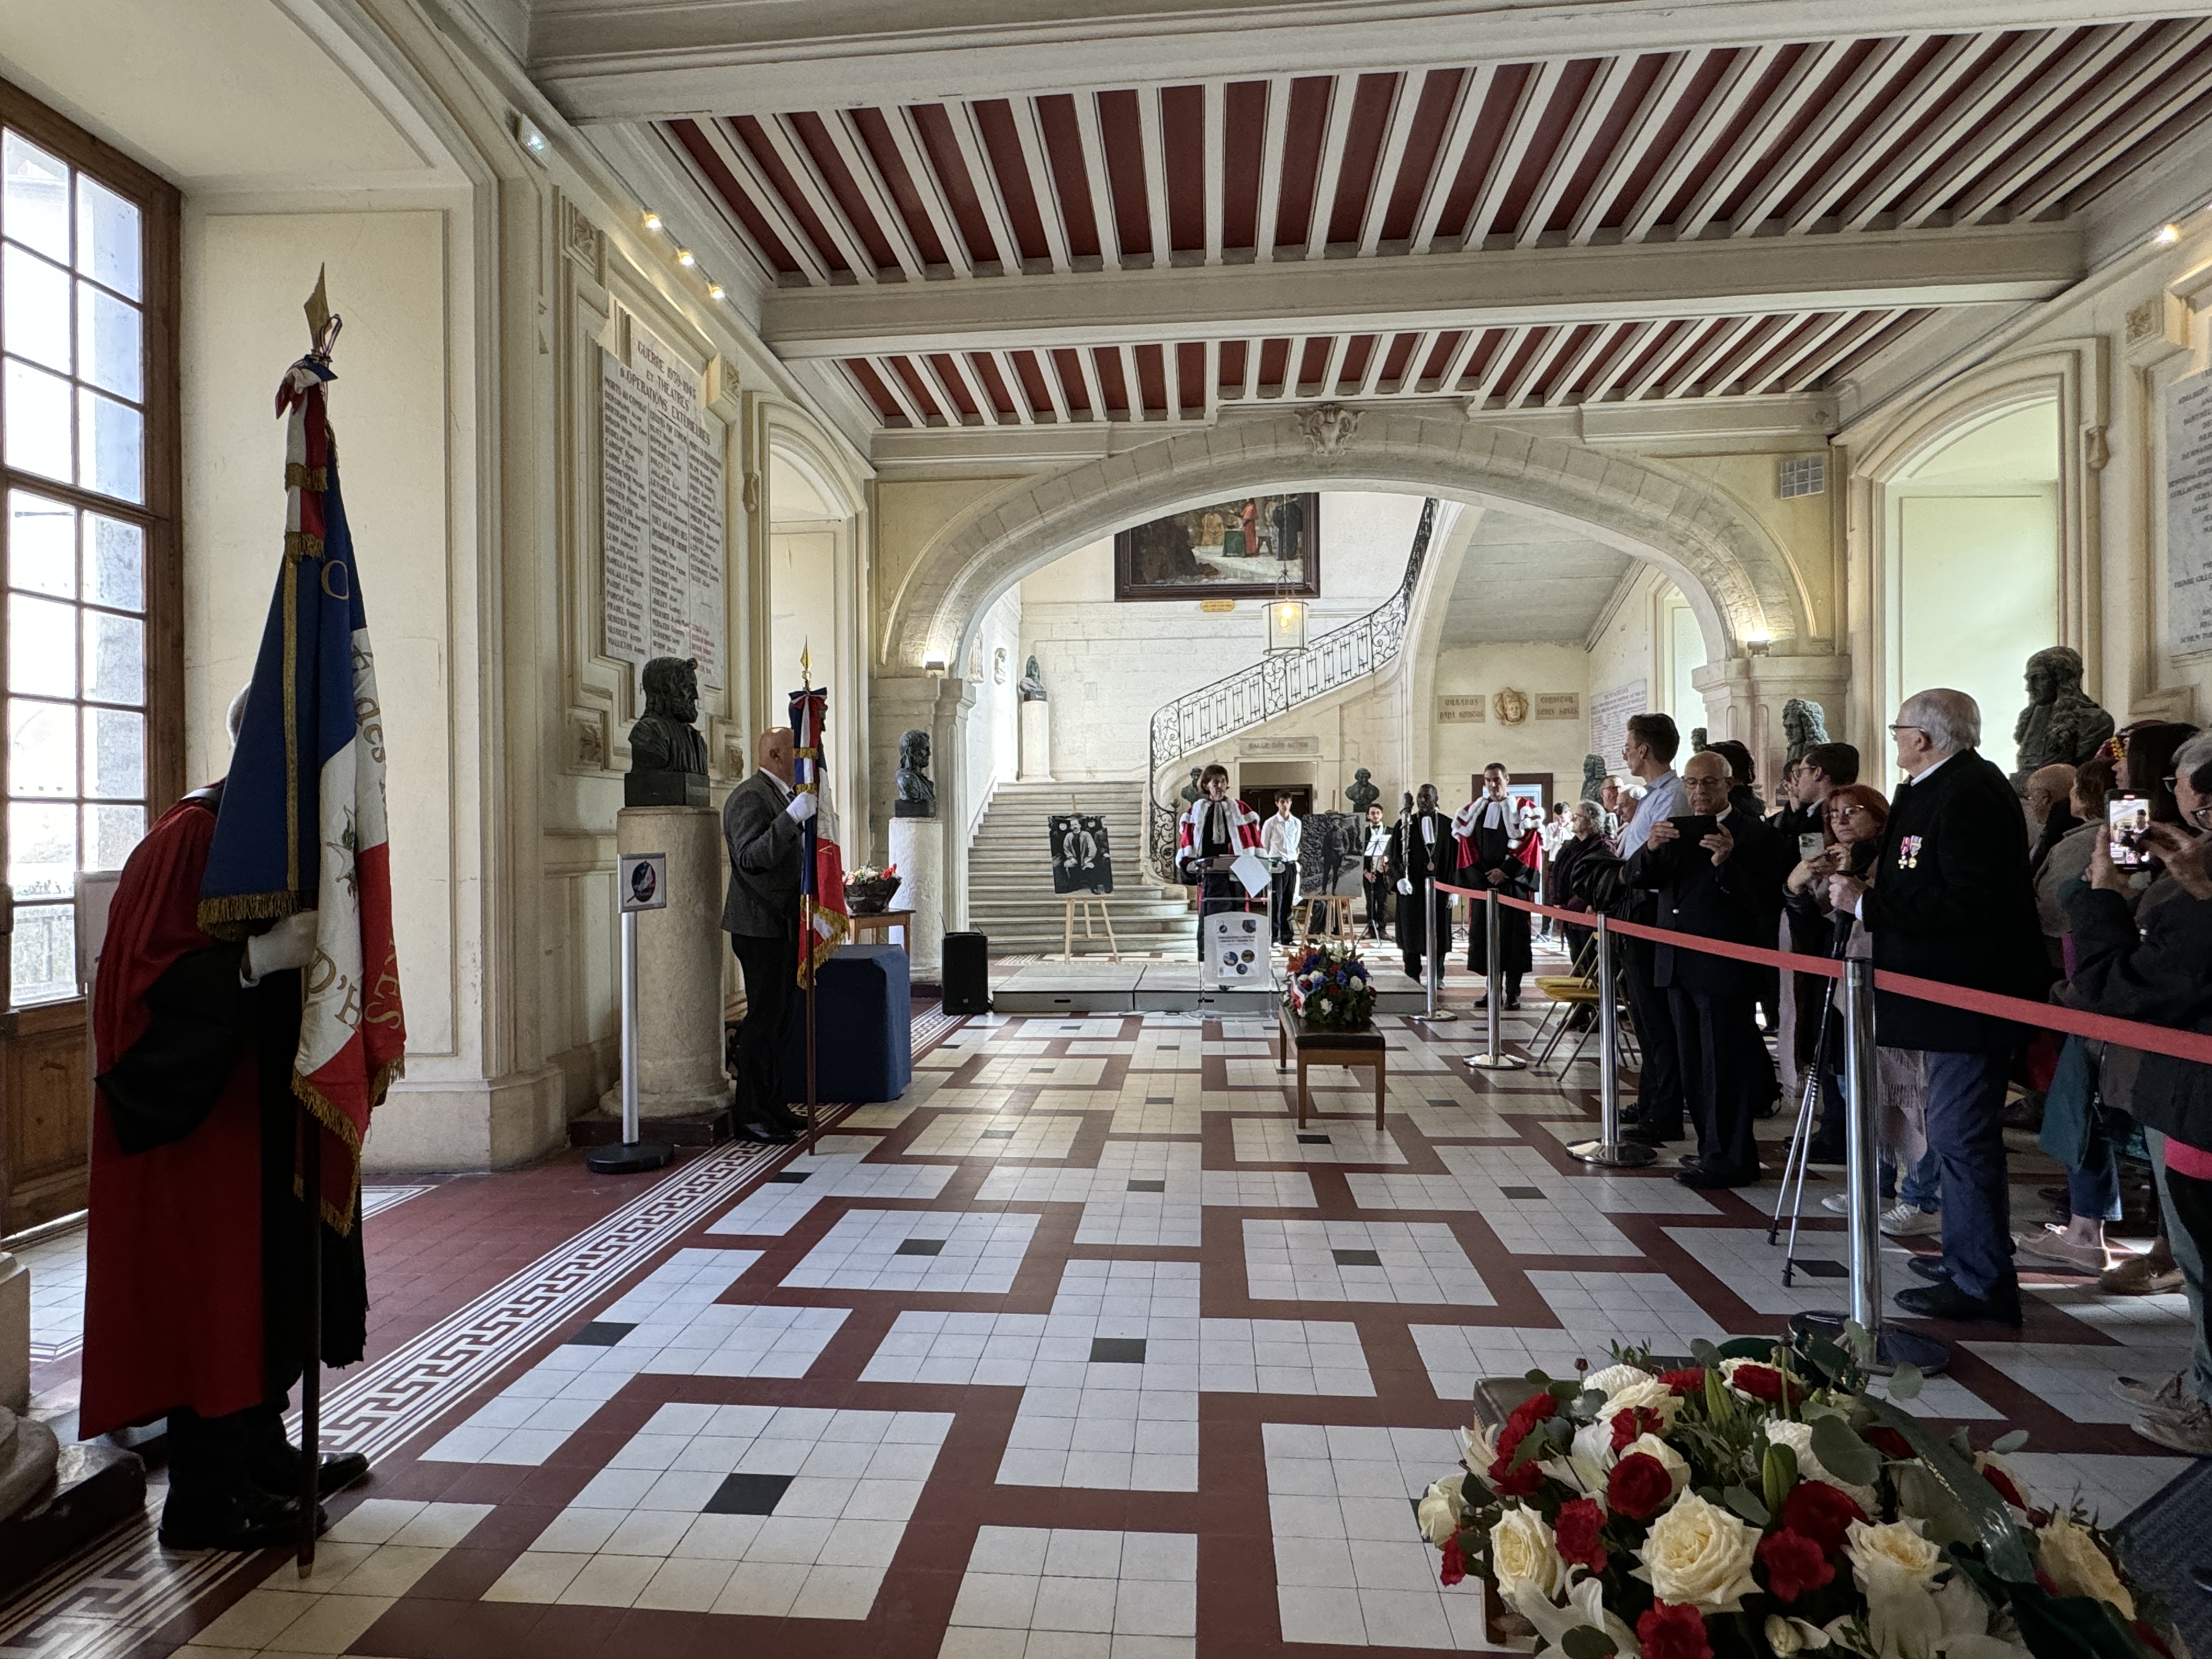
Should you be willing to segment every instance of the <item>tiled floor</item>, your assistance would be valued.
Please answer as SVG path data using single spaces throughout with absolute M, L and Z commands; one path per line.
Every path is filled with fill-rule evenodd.
M 1841 1225 L 1810 1202 L 1791 1289 L 1765 1232 L 1773 1189 L 1700 1195 L 1651 1171 L 1597 1173 L 1564 1152 L 1589 1133 L 1594 1075 L 1479 1074 L 1460 1064 L 1482 1028 L 1390 1024 L 1386 1129 L 1376 1131 L 1364 1078 L 1316 1091 L 1324 1112 L 1300 1138 L 1264 1024 L 1189 1016 L 917 1021 L 922 1052 L 907 1097 L 847 1113 L 811 1157 L 724 1147 L 629 1183 L 588 1176 L 574 1160 L 407 1191 L 368 1220 L 374 1318 L 369 1364 L 327 1378 L 331 1442 L 376 1457 L 374 1481 L 344 1498 L 312 1580 L 273 1559 L 166 1556 L 142 1533 L 122 1535 L 0 1611 L 0 1659 L 239 1659 L 260 1651 L 427 1659 L 672 1659 L 749 1650 L 844 1659 L 1262 1659 L 1334 1645 L 1389 1658 L 1488 1646 L 1474 1590 L 1439 1587 L 1409 1501 L 1453 1465 L 1477 1380 L 1607 1358 L 1610 1345 L 1772 1332 L 1789 1312 L 1840 1302 Z M 2038 1277 L 2024 1331 L 1950 1330 L 1955 1361 L 1914 1409 L 1977 1442 L 2024 1426 L 2030 1484 L 2118 1517 L 2186 1466 L 2131 1435 L 2105 1382 L 2174 1364 L 2186 1339 L 2179 1299 L 2101 1301 L 2075 1280 Z M 67 1251 L 43 1255 L 41 1400 L 74 1397 Z

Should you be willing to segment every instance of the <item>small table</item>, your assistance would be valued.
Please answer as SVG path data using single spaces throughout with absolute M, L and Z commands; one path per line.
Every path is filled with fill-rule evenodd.
M 852 913 L 848 919 L 850 939 L 853 943 L 862 943 L 870 936 L 883 937 L 896 930 L 899 936 L 896 942 L 911 954 L 911 926 L 915 912 L 910 908 L 868 913 Z
M 1296 1053 L 1299 1127 L 1304 1127 L 1310 1115 L 1309 1068 L 1315 1065 L 1372 1068 L 1375 1083 L 1375 1124 L 1378 1132 L 1384 1127 L 1384 1113 L 1387 1044 L 1382 1031 L 1357 1032 L 1309 1030 L 1285 1004 L 1279 1006 L 1279 1070 L 1287 1069 L 1293 1049 Z

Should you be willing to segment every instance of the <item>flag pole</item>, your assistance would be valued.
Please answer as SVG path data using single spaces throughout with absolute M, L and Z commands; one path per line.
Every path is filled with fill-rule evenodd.
M 805 1035 L 806 1151 L 811 1158 L 817 1150 L 817 1040 L 814 913 L 819 903 L 817 855 L 821 764 L 824 735 L 819 725 L 812 733 L 814 754 L 809 763 L 809 783 L 817 795 L 817 813 L 807 819 L 804 833 L 802 893 L 806 895 L 800 944 L 803 975 Z M 803 643 L 801 659 L 802 691 L 811 696 L 811 649 Z

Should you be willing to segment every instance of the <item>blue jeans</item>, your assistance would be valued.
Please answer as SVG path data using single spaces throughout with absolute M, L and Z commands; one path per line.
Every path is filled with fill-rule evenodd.
M 2119 1159 L 2134 1123 L 2126 1114 L 2107 1111 L 2092 1102 L 2090 1123 L 2080 1166 L 2068 1171 L 2069 1210 L 2072 1216 L 2117 1222 L 2123 1214 Z
M 1927 1054 L 1927 1127 L 1931 1152 L 1940 1161 L 1940 1188 L 1945 1211 L 1942 1235 L 1944 1266 L 1958 1290 L 1980 1300 L 2018 1294 L 2013 1264 L 2002 1116 L 2008 1064 L 2005 1055 L 1929 1050 Z
M 2176 1264 L 2182 1272 L 2196 1335 L 2189 1381 L 2197 1399 L 2212 1404 L 2212 1334 L 2208 1334 L 2206 1267 L 2207 1223 L 2212 1221 L 2212 1184 L 2168 1171 L 2166 1161 L 2166 1136 L 2147 1129 L 2146 1135 L 2162 1206 L 2168 1219 L 2168 1237 Z
M 1898 1164 L 1886 1153 L 1879 1158 L 1880 1193 L 1886 1202 L 1901 1200 L 1927 1213 L 1936 1213 L 1941 1207 L 1940 1158 L 1932 1143 L 1919 1162 L 1905 1175 L 1900 1194 Z

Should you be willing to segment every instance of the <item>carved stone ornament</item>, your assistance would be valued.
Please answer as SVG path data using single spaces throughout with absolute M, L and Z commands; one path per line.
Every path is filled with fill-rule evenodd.
M 2125 320 L 2125 338 L 2128 344 L 2133 345 L 2159 332 L 2163 321 L 2164 296 L 2161 293 L 2147 299 L 2129 310 Z
M 2111 454 L 2106 428 L 2102 426 L 2093 426 L 2082 429 L 2082 455 L 2084 465 L 2091 471 L 2102 471 L 2109 463 Z
M 761 475 L 757 470 L 744 474 L 742 500 L 744 509 L 750 514 L 759 511 L 761 495 Z
M 695 726 L 699 706 L 695 659 L 660 657 L 647 662 L 639 680 L 645 696 L 645 713 L 630 731 L 631 769 L 625 777 L 624 803 L 627 806 L 708 805 L 708 759 L 705 739 Z
M 580 767 L 593 769 L 604 769 L 607 763 L 604 730 L 601 717 L 595 714 L 586 713 L 575 716 L 575 762 Z
M 993 678 L 994 684 L 1002 684 L 1006 683 L 1008 670 L 1008 654 L 1005 647 L 997 647 L 994 653 Z
M 1299 417 L 1299 428 L 1314 453 L 1324 455 L 1336 455 L 1355 434 L 1360 420 L 1360 413 L 1330 402 L 1304 411 Z
M 1500 725 L 1516 727 L 1528 720 L 1530 707 L 1529 699 L 1524 692 L 1508 687 L 1494 694 L 1492 701 L 1494 717 Z

